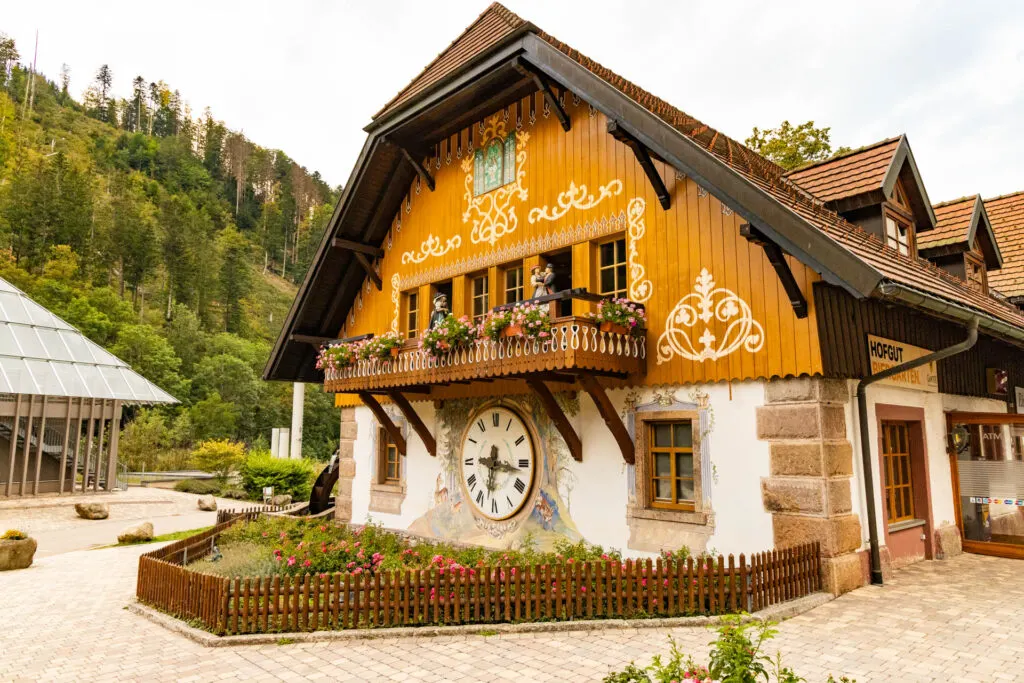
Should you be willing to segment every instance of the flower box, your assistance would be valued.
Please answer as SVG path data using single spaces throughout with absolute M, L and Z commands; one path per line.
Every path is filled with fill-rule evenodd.
M 523 336 L 523 330 L 521 326 L 517 325 L 509 325 L 503 328 L 501 333 L 503 337 L 507 338 L 512 337 L 519 337 Z
M 401 349 L 397 347 L 395 347 L 390 349 L 390 355 L 392 358 L 396 358 L 400 355 L 401 351 Z
M 622 325 L 606 321 L 600 323 L 599 328 L 601 332 L 606 332 L 623 335 L 629 334 L 629 329 Z

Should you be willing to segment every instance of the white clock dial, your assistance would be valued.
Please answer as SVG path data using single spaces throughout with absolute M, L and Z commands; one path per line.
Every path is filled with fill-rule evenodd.
M 463 440 L 460 469 L 467 497 L 479 515 L 492 520 L 504 520 L 518 513 L 527 502 L 532 492 L 536 468 L 534 446 L 529 430 L 517 413 L 505 407 L 490 407 L 474 415 Z

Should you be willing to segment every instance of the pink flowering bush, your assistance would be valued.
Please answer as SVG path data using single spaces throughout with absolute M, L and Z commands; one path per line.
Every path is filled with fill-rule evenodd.
M 608 322 L 626 328 L 632 336 L 638 336 L 645 327 L 646 312 L 643 306 L 624 298 L 608 299 L 598 304 L 596 312 L 590 313 L 590 318 L 597 324 Z
M 541 305 L 530 303 L 519 303 L 509 309 L 498 311 L 490 311 L 479 328 L 479 335 L 495 341 L 500 339 L 505 329 L 510 327 L 519 328 L 521 336 L 531 339 L 545 340 L 551 336 L 550 308 L 547 304 Z
M 420 349 L 435 357 L 441 357 L 453 351 L 470 347 L 477 338 L 478 330 L 467 316 L 456 317 L 450 313 L 441 324 L 423 333 L 419 345 Z
M 315 368 L 325 370 L 338 370 L 347 367 L 356 360 L 361 347 L 359 343 L 338 342 L 321 348 L 318 355 Z
M 391 350 L 395 348 L 401 348 L 404 342 L 403 336 L 397 332 L 391 331 L 377 337 L 372 338 L 363 344 L 359 350 L 359 357 L 364 360 L 369 359 L 378 359 L 385 360 L 391 358 Z

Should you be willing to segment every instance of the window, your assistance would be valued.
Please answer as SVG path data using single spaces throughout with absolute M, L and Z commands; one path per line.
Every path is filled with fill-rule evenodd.
M 965 253 L 965 278 L 968 285 L 980 292 L 987 292 L 987 276 L 985 264 L 980 258 L 973 254 L 969 253 Z
M 905 255 L 910 255 L 913 238 L 911 225 L 909 221 L 894 212 L 886 211 L 884 215 L 885 227 L 886 232 L 885 237 L 886 245 Z
M 598 245 L 598 261 L 599 291 L 601 295 L 617 298 L 625 298 L 627 294 L 627 277 L 626 244 L 624 237 Z
M 378 484 L 400 484 L 402 479 L 402 468 L 401 455 L 386 428 L 380 427 L 378 437 Z
M 478 323 L 487 313 L 489 309 L 489 289 L 488 276 L 484 274 L 472 278 L 472 288 L 471 297 L 473 322 Z
M 518 266 L 509 268 L 504 271 L 504 299 L 503 303 L 514 303 L 524 300 L 523 266 Z
M 406 311 L 406 334 L 408 338 L 413 338 L 417 336 L 418 320 L 418 292 L 409 292 L 405 295 Z
M 911 467 L 910 440 L 909 425 L 905 422 L 891 422 L 883 421 L 881 425 L 885 490 L 887 505 L 887 520 L 890 525 L 900 522 L 914 519 L 914 500 Z
M 476 150 L 474 157 L 474 196 L 479 196 L 515 181 L 516 134 L 513 130 L 504 139 L 496 137 L 489 140 Z
M 651 487 L 650 500 L 652 507 L 689 510 L 694 510 L 695 492 L 694 457 L 692 423 L 688 420 L 677 421 L 655 422 L 648 423 L 647 453 L 648 463 L 647 469 Z

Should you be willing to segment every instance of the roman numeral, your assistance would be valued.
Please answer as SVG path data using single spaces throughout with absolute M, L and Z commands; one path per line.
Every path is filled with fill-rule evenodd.
M 493 426 L 497 427 L 500 426 L 500 414 L 496 412 L 492 413 L 492 422 Z
M 510 497 L 507 496 L 506 499 L 510 508 L 513 508 L 514 506 L 513 502 L 511 501 Z
M 483 432 L 487 430 L 484 423 L 482 419 L 479 419 L 477 425 L 482 433 Z
M 467 440 L 472 443 L 477 444 L 478 442 L 474 439 L 470 437 Z
M 469 458 L 465 459 L 465 465 L 470 466 L 474 465 L 474 458 Z
M 467 484 L 472 491 L 475 487 L 476 481 L 476 476 L 475 474 L 471 474 L 469 478 L 467 480 Z
M 493 514 L 497 514 L 498 510 L 498 506 L 496 500 L 492 499 L 491 509 L 492 513 Z
M 525 491 L 525 483 L 521 479 L 517 478 L 514 484 L 514 488 L 521 494 Z
M 510 418 L 505 431 L 508 431 L 511 426 L 513 421 L 512 418 Z
M 521 435 L 515 442 L 515 446 L 519 446 L 525 439 L 525 438 L 526 437 Z
M 518 463 L 520 468 L 524 469 L 529 467 L 529 459 L 519 459 Z
M 484 495 L 483 491 L 481 491 L 477 493 L 476 501 L 478 505 L 483 505 Z

